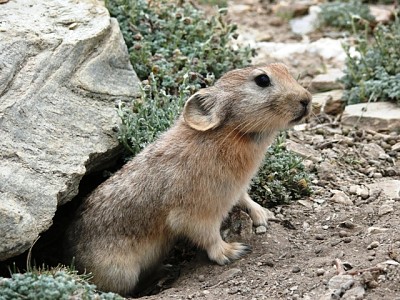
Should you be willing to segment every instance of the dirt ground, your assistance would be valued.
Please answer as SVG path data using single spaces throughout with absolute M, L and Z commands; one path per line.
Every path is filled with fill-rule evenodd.
M 313 182 L 314 195 L 286 206 L 279 206 L 272 209 L 276 220 L 270 222 L 265 234 L 261 228 L 254 228 L 246 214 L 236 211 L 231 218 L 240 223 L 235 233 L 229 230 L 223 231 L 227 240 L 242 241 L 252 246 L 252 252 L 240 260 L 225 266 L 218 266 L 208 260 L 204 252 L 196 251 L 186 257 L 181 255 L 181 260 L 175 267 L 179 275 L 172 283 L 164 278 L 157 284 L 162 291 L 156 295 L 143 297 L 142 299 L 359 299 L 400 299 L 400 196 L 395 194 L 400 184 L 400 153 L 392 150 L 392 146 L 400 141 L 399 133 L 395 132 L 378 132 L 353 128 L 343 128 L 339 118 L 317 114 L 302 130 L 291 130 L 289 139 L 308 148 L 310 156 L 305 162 L 308 168 L 315 174 Z M 269 40 L 279 42 L 295 42 L 302 38 L 291 33 L 287 21 L 278 20 L 268 8 L 257 1 L 231 1 L 229 6 L 236 5 L 236 10 L 228 16 L 239 25 L 239 31 L 254 30 L 267 35 Z M 303 54 L 284 61 L 293 70 L 303 74 L 304 85 L 327 66 L 336 66 L 333 62 Z M 322 31 L 310 37 L 325 36 Z M 254 59 L 269 61 L 267 57 Z

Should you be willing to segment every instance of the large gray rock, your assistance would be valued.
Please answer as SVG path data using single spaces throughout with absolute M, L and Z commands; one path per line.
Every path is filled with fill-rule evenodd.
M 138 80 L 129 62 L 128 53 L 116 21 L 110 18 L 107 10 L 95 0 L 46 0 L 14 0 L 0 5 L 0 200 L 0 261 L 21 253 L 29 248 L 40 233 L 49 228 L 57 206 L 69 201 L 77 194 L 81 178 L 88 172 L 100 168 L 118 154 L 120 150 L 114 129 L 118 121 L 115 109 L 115 101 L 131 99 L 139 94 Z

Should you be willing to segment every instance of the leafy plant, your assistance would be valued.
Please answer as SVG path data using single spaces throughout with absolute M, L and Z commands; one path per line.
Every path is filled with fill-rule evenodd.
M 151 1 L 107 0 L 106 2 L 111 14 L 119 20 L 122 32 L 129 49 L 132 64 L 143 84 L 141 99 L 128 104 L 121 104 L 118 111 L 122 121 L 120 129 L 120 140 L 125 145 L 135 154 L 157 137 L 159 133 L 166 130 L 177 117 L 186 98 L 202 87 L 208 86 L 228 70 L 249 65 L 253 51 L 248 47 L 234 49 L 231 45 L 232 39 L 236 37 L 236 26 L 225 22 L 224 15 L 227 9 L 220 9 L 217 15 L 207 19 L 202 12 L 189 4 L 180 4 L 174 1 Z
M 299 199 L 305 196 L 309 196 L 312 191 L 310 187 L 311 182 L 311 178 L 309 173 L 305 171 L 302 158 L 285 148 L 285 137 L 282 133 L 276 140 L 274 144 L 269 148 L 265 157 L 265 161 L 258 174 L 253 180 L 249 192 L 252 199 L 264 206 L 269 207 L 281 204 L 286 204 L 293 200 Z
M 33 271 L 21 274 L 17 273 L 13 274 L 11 278 L 4 278 L 0 277 L 0 299 L 5 300 L 16 300 L 20 299 L 39 300 L 66 300 L 75 299 L 90 300 L 94 299 L 103 300 L 121 300 L 125 298 L 113 293 L 102 293 L 96 291 L 96 286 L 88 283 L 88 276 L 81 275 L 77 275 L 75 271 L 72 271 L 65 268 L 56 268 L 49 271 Z
M 365 24 L 374 21 L 374 17 L 370 13 L 368 5 L 364 4 L 359 0 L 352 0 L 348 1 L 338 1 L 325 3 L 321 5 L 321 12 L 319 15 L 320 26 L 328 26 L 337 27 L 341 29 L 363 28 Z
M 391 101 L 400 105 L 400 24 L 398 16 L 390 26 L 378 25 L 372 33 L 372 39 L 366 34 L 361 34 L 357 32 L 358 36 L 355 47 L 358 54 L 353 56 L 350 53 L 350 45 L 343 45 L 347 55 L 345 75 L 342 79 L 346 89 L 344 96 L 348 103 L 354 103 L 372 101 Z

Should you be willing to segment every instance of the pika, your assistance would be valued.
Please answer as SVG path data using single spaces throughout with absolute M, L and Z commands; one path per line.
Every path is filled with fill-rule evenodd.
M 247 192 L 250 182 L 262 162 L 266 150 L 279 130 L 287 128 L 303 119 L 310 111 L 311 94 L 296 82 L 282 63 L 250 67 L 230 71 L 220 78 L 214 86 L 202 89 L 190 97 L 185 104 L 182 113 L 173 126 L 90 194 L 82 203 L 67 231 L 66 244 L 70 257 L 75 257 L 76 269 L 93 273 L 93 282 L 102 290 L 128 295 L 134 290 L 140 276 L 150 270 L 161 261 L 179 237 L 185 237 L 206 251 L 210 260 L 222 265 L 242 257 L 250 248 L 246 245 L 238 242 L 226 243 L 220 235 L 220 225 L 235 204 L 247 210 L 255 225 L 267 225 L 267 211 L 250 198 Z

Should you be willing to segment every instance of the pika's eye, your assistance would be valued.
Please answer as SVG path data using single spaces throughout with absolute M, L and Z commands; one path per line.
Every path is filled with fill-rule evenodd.
M 254 80 L 257 85 L 261 87 L 267 87 L 271 85 L 271 82 L 269 76 L 265 74 L 261 74 L 261 75 L 256 76 Z

